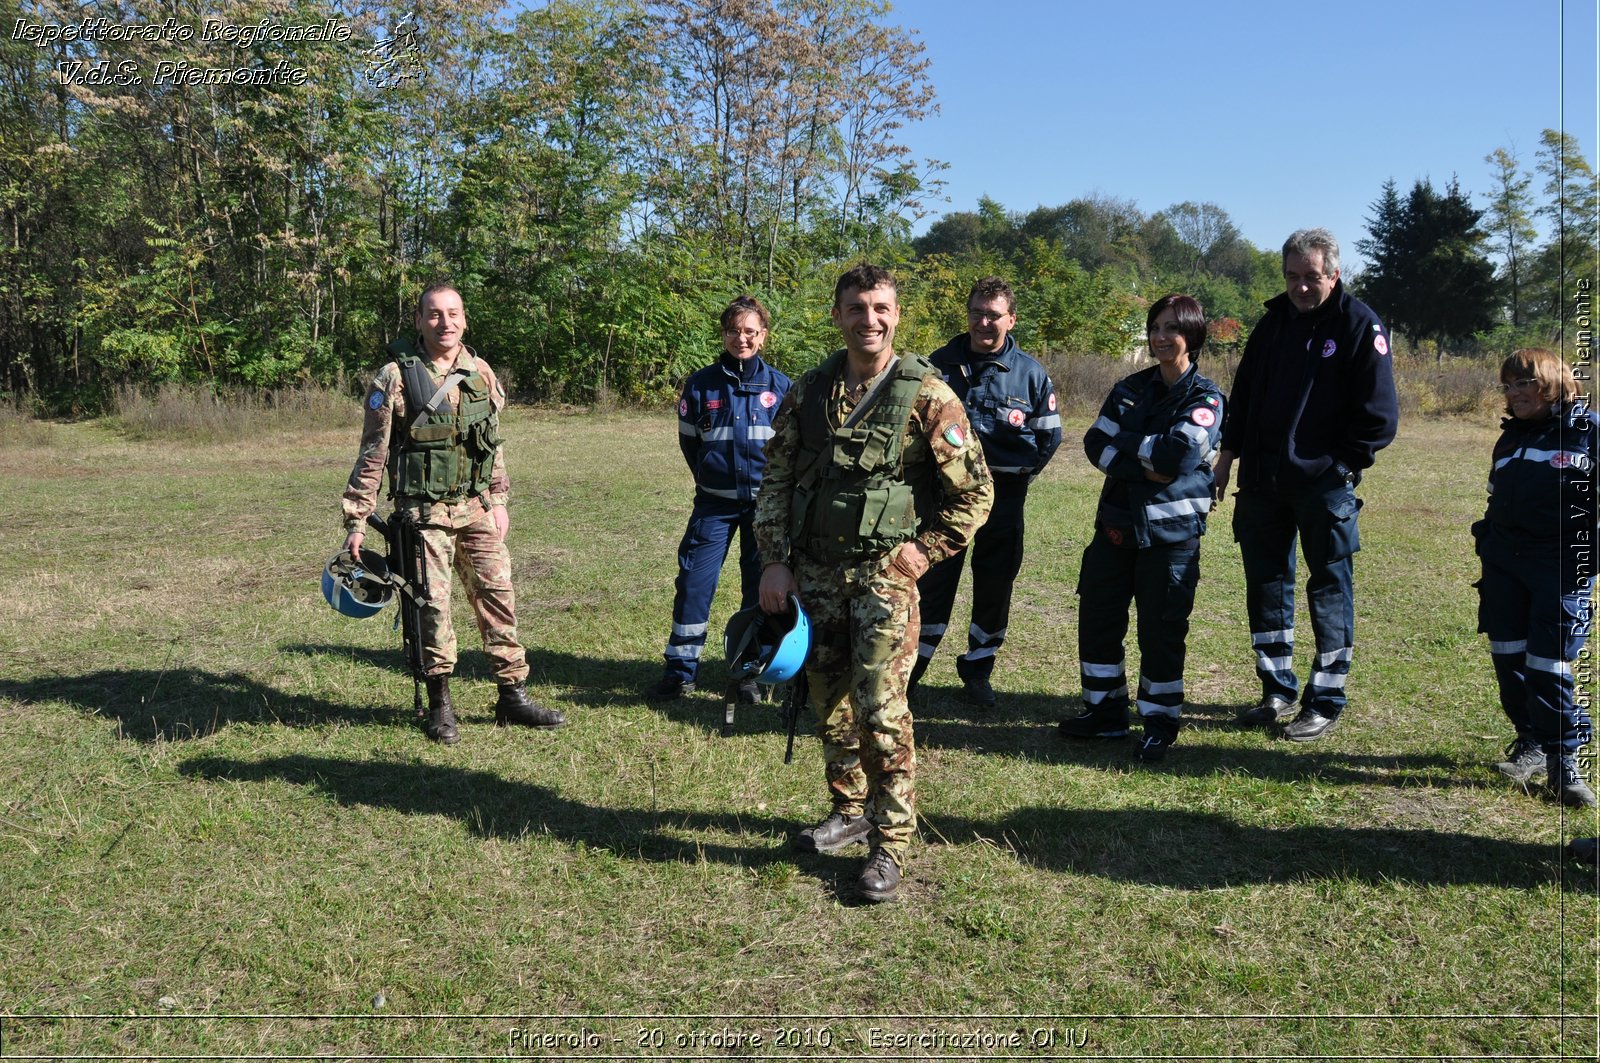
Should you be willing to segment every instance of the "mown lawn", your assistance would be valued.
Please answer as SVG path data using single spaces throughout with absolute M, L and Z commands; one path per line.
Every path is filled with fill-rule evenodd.
M 271 435 L 228 446 L 127 441 L 102 423 L 60 424 L 0 438 L 0 577 L 9 590 L 0 633 L 0 1056 L 98 1055 L 865 1056 L 884 1058 L 1306 1056 L 1596 1058 L 1597 889 L 1594 874 L 1562 860 L 1563 842 L 1600 824 L 1513 789 L 1489 768 L 1507 739 L 1477 621 L 1467 524 L 1481 512 L 1491 423 L 1411 420 L 1365 484 L 1351 711 L 1327 740 L 1302 747 L 1232 727 L 1234 710 L 1255 696 L 1238 556 L 1224 513 L 1207 538 L 1189 658 L 1190 726 L 1158 769 L 1135 767 L 1128 744 L 1063 744 L 1053 726 L 1077 693 L 1075 581 L 1098 482 L 1079 448 L 1085 413 L 1031 499 L 1028 556 L 996 680 L 1001 705 L 981 714 L 959 701 L 949 639 L 917 708 L 922 831 L 898 905 L 861 908 L 849 898 L 861 853 L 794 859 L 786 836 L 827 810 L 814 739 L 785 767 L 775 711 L 746 710 L 725 740 L 715 692 L 660 708 L 638 694 L 658 674 L 689 487 L 670 415 L 514 410 L 506 420 L 515 492 L 511 541 L 536 692 L 572 717 L 564 731 L 506 733 L 492 727 L 492 684 L 463 610 L 462 743 L 439 749 L 408 725 L 411 689 L 388 616 L 358 623 L 333 614 L 317 592 L 319 569 L 340 542 L 336 500 L 354 454 L 356 409 L 347 431 Z M 717 687 L 717 653 L 701 678 Z

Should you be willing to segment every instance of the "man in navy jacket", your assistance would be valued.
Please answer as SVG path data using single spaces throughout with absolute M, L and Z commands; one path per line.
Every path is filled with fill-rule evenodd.
M 981 707 L 996 703 L 990 680 L 996 655 L 1006 636 L 1012 590 L 1023 558 L 1024 510 L 1029 483 L 1045 467 L 1061 442 L 1062 432 L 1054 386 L 1042 364 L 1018 348 L 1010 333 L 1016 324 L 1015 297 L 1009 285 L 998 277 L 983 277 L 973 285 L 967 302 L 969 331 L 957 336 L 929 357 L 965 407 L 972 428 L 979 439 L 995 485 L 994 504 L 987 522 L 977 531 L 971 550 L 973 577 L 973 605 L 967 652 L 957 658 L 957 669 L 968 699 Z M 947 629 L 967 552 L 963 551 L 931 567 L 920 580 L 921 624 L 918 657 L 910 678 L 911 688 L 920 680 Z
M 1219 501 L 1227 487 L 1234 458 L 1241 459 L 1233 525 L 1245 568 L 1249 622 L 1263 693 L 1260 702 L 1239 714 L 1242 725 L 1271 725 L 1287 714 L 1298 692 L 1293 662 L 1294 627 L 1295 541 L 1298 537 L 1308 570 L 1307 589 L 1316 650 L 1298 715 L 1282 732 L 1293 741 L 1314 741 L 1334 726 L 1346 705 L 1345 687 L 1353 649 L 1353 555 L 1359 548 L 1355 487 L 1377 452 L 1394 439 L 1399 417 L 1387 333 L 1372 309 L 1346 293 L 1340 280 L 1338 242 L 1328 230 L 1319 228 L 1295 231 L 1281 249 L 1286 293 L 1273 298 L 1251 334 L 1234 381 L 1215 474 Z

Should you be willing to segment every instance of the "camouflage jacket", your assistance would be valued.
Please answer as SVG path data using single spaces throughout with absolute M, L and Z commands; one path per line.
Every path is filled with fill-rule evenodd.
M 929 474 L 938 491 L 934 509 L 915 537 L 933 564 L 962 551 L 987 518 L 993 501 L 993 484 L 982 450 L 969 424 L 962 403 L 935 372 L 925 376 L 914 401 L 903 445 L 904 477 L 912 482 Z M 804 471 L 796 467 L 801 446 L 799 410 L 810 388 L 829 388 L 829 423 L 837 429 L 857 405 L 845 395 L 842 372 L 826 376 L 816 369 L 803 375 L 788 392 L 773 423 L 774 436 L 767 444 L 767 464 L 756 504 L 755 529 L 762 560 L 792 563 L 795 552 L 806 553 L 806 543 L 790 543 L 790 519 L 797 483 Z M 869 395 L 877 381 L 875 377 L 864 390 Z
M 357 529 L 377 506 L 396 421 L 403 423 L 407 413 L 402 375 L 398 360 L 383 365 L 363 398 L 365 415 L 359 454 L 342 497 L 342 519 L 347 531 Z M 488 493 L 453 503 L 434 503 L 397 499 L 397 503 L 415 512 L 420 523 L 460 528 L 475 521 L 487 508 L 508 503 L 510 487 L 502 450 L 496 449 Z M 489 384 L 492 404 L 497 413 L 505 404 L 505 391 L 487 362 L 469 348 L 463 346 L 452 367 L 480 373 Z M 443 380 L 450 370 L 440 371 L 424 357 L 424 362 L 435 384 Z M 390 345 L 390 354 L 410 354 L 410 342 L 403 340 Z M 459 409 L 460 396 L 457 390 L 447 400 L 451 409 Z

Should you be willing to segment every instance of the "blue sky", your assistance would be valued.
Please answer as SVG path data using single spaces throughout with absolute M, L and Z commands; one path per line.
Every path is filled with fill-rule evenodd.
M 902 0 L 887 20 L 919 32 L 930 60 L 941 113 L 903 132 L 915 155 L 944 160 L 949 203 L 935 204 L 937 212 L 974 209 L 981 194 L 1021 211 L 1097 193 L 1133 200 L 1147 213 L 1186 200 L 1216 202 L 1255 245 L 1275 249 L 1294 228 L 1325 224 L 1341 239 L 1348 267 L 1360 266 L 1355 244 L 1384 181 L 1393 176 L 1404 194 L 1418 177 L 1442 186 L 1455 174 L 1480 208 L 1491 181 L 1484 155 L 1504 146 L 1531 169 L 1541 130 L 1560 127 L 1575 135 L 1592 164 L 1598 140 L 1596 0 L 1368 0 L 1297 4 L 1212 0 Z

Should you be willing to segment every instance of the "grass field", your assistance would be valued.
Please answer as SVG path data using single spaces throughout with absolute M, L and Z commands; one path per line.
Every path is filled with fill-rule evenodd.
M 12 589 L 0 623 L 0 1056 L 460 1055 L 493 1057 L 1262 1058 L 1596 1058 L 1597 879 L 1559 854 L 1597 821 L 1516 791 L 1489 768 L 1507 739 L 1477 618 L 1467 524 L 1481 512 L 1491 421 L 1411 420 L 1365 484 L 1351 711 L 1327 740 L 1301 747 L 1230 726 L 1235 709 L 1255 696 L 1238 555 L 1224 514 L 1206 540 L 1189 660 L 1190 726 L 1157 769 L 1135 767 L 1129 744 L 1065 745 L 1052 728 L 1077 693 L 1075 581 L 1098 478 L 1081 454 L 1082 415 L 1029 504 L 1029 551 L 996 681 L 999 708 L 979 714 L 957 699 L 950 639 L 916 711 L 922 827 L 900 903 L 869 909 L 849 900 L 862 852 L 795 859 L 786 836 L 827 811 L 815 739 L 785 768 L 775 711 L 743 710 L 733 739 L 719 738 L 716 694 L 652 708 L 638 694 L 658 673 L 689 489 L 670 415 L 512 410 L 506 425 L 515 488 L 511 540 L 536 693 L 573 719 L 558 733 L 495 730 L 491 680 L 462 611 L 461 744 L 437 748 L 408 724 L 411 689 L 388 616 L 357 623 L 330 612 L 316 589 L 320 567 L 340 543 L 336 499 L 354 455 L 357 410 L 346 427 L 207 444 L 127 440 L 103 423 L 32 425 L 0 435 L 0 579 Z M 702 686 L 719 686 L 720 654 L 709 655 Z

